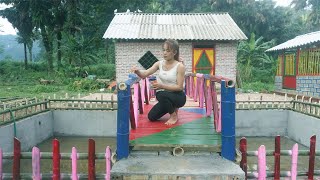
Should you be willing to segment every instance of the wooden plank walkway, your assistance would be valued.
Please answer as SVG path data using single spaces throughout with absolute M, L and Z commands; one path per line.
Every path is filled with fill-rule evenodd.
M 216 152 L 221 152 L 221 134 L 216 132 L 214 126 L 213 117 L 206 117 L 205 113 L 205 109 L 197 107 L 198 103 L 188 98 L 186 105 L 180 109 L 178 115 L 179 121 L 174 125 L 169 126 L 164 124 L 169 118 L 168 114 L 163 117 L 158 121 L 154 122 L 150 122 L 147 117 L 149 111 L 156 102 L 153 100 L 149 105 L 144 105 L 144 114 L 139 115 L 137 128 L 130 130 L 130 146 L 153 147 L 169 147 L 182 146 L 180 147 L 214 148 Z

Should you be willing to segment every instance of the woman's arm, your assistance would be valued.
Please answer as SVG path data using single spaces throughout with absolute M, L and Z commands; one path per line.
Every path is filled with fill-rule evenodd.
M 132 68 L 132 71 L 136 74 L 141 78 L 143 79 L 156 72 L 159 68 L 159 63 L 160 63 L 159 61 L 155 63 L 154 62 L 153 66 L 146 70 L 139 70 L 135 67 Z
M 177 84 L 175 85 L 169 85 L 158 83 L 157 82 L 153 83 L 153 87 L 157 89 L 162 89 L 170 91 L 183 91 L 183 87 L 185 72 L 185 66 L 181 63 L 180 62 L 177 68 Z

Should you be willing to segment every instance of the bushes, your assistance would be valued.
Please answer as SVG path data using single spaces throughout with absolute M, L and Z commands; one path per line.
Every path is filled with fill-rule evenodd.
M 85 67 L 84 70 L 85 70 L 90 74 L 98 75 L 97 76 L 98 78 L 107 79 L 114 79 L 115 77 L 115 64 L 99 64 L 88 67 Z
M 269 93 L 273 91 L 274 91 L 274 84 L 258 82 L 253 82 L 251 83 L 243 83 L 243 88 L 242 88 L 244 92 L 262 92 L 267 93 L 267 92 Z
M 74 90 L 79 91 L 84 90 L 89 91 L 96 90 L 102 87 L 104 87 L 104 84 L 98 82 L 94 80 L 86 79 L 80 79 L 75 81 L 67 87 L 69 88 L 67 89 L 74 91 Z

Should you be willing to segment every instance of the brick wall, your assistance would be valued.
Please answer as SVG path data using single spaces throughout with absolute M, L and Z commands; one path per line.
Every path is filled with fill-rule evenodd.
M 309 96 L 320 97 L 320 76 L 297 76 L 297 85 L 296 90 L 298 94 L 301 94 Z
M 136 66 L 142 69 L 143 68 L 138 61 L 147 51 L 151 51 L 159 60 L 162 60 L 162 48 L 163 42 L 118 42 L 115 44 L 116 58 L 116 78 L 117 82 L 124 81 L 128 78 L 129 71 L 131 67 Z M 216 75 L 227 77 L 235 80 L 236 74 L 236 53 L 237 43 L 216 43 L 215 47 L 216 59 Z M 180 42 L 180 56 L 184 61 L 186 68 L 186 72 L 192 72 L 192 42 Z
M 216 73 L 214 74 L 221 76 L 229 78 L 235 81 L 236 79 L 236 65 L 237 47 L 237 43 L 235 42 L 231 42 L 233 43 L 218 43 L 215 45 L 216 59 Z
M 281 90 L 282 88 L 282 76 L 275 76 L 275 90 Z

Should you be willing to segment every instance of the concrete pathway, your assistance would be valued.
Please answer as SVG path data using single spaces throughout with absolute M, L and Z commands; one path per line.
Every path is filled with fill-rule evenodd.
M 191 154 L 180 156 L 174 156 L 166 154 L 162 155 L 157 155 L 150 153 L 132 153 L 127 159 L 123 159 L 115 163 L 113 167 L 111 172 L 113 177 L 122 177 L 125 179 L 137 179 L 141 180 L 146 179 L 191 179 L 201 180 L 228 179 L 244 179 L 244 173 L 238 165 L 228 160 L 224 159 L 216 153 L 211 154 L 209 153 Z

